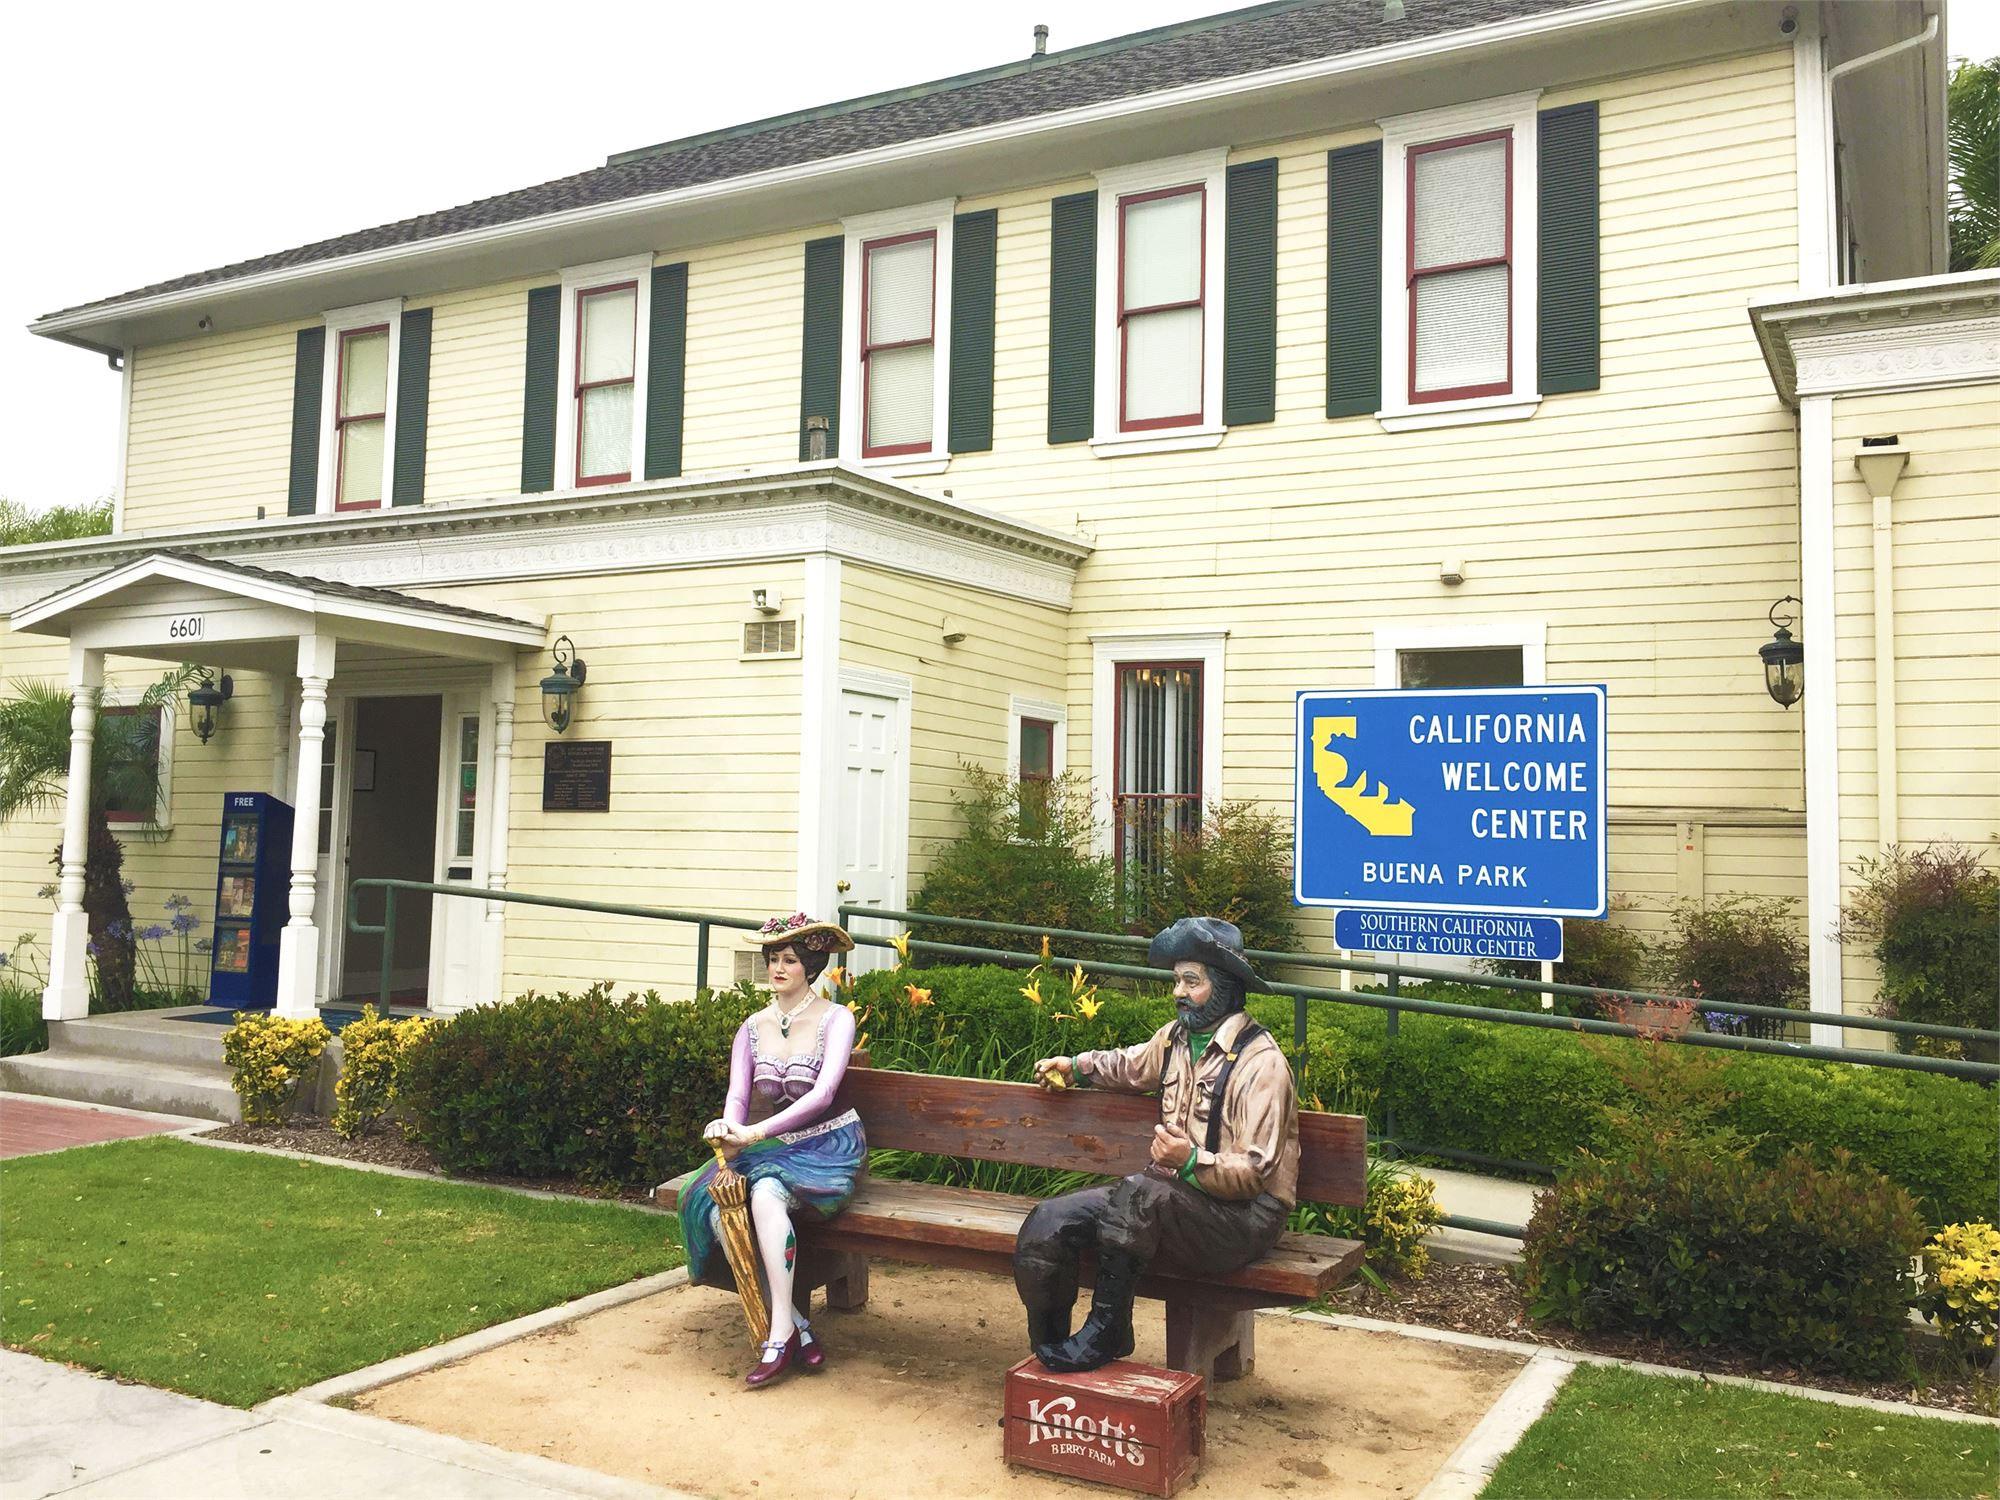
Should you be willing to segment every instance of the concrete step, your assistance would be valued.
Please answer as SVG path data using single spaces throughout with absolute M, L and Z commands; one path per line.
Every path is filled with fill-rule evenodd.
M 67 1055 L 97 1055 L 133 1060 L 146 1060 L 199 1069 L 224 1068 L 223 1035 L 227 1027 L 175 1019 L 188 1011 L 157 1011 L 97 1016 L 49 1024 L 50 1053 Z
M 182 1066 L 152 1058 L 131 1059 L 83 1051 L 47 1051 L 0 1059 L 0 1089 L 38 1096 L 235 1123 L 240 1120 L 240 1107 L 226 1069 Z

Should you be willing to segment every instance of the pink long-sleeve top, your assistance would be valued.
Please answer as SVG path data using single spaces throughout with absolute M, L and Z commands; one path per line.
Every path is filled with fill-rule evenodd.
M 812 1051 L 792 1057 L 766 1057 L 759 1048 L 755 1017 L 745 1021 L 735 1037 L 723 1119 L 734 1125 L 756 1124 L 766 1138 L 814 1123 L 826 1112 L 848 1069 L 856 1036 L 854 1016 L 842 1005 L 829 1005 L 822 1017 Z

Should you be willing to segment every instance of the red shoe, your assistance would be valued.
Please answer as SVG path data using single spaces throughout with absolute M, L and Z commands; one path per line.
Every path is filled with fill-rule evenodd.
M 799 1345 L 798 1362 L 806 1374 L 817 1374 L 825 1367 L 826 1357 L 824 1347 L 810 1328 L 800 1326 L 795 1335 Z
M 790 1369 L 799 1352 L 799 1338 L 796 1331 L 781 1344 L 765 1343 L 762 1347 L 764 1357 L 745 1377 L 745 1384 L 752 1389 L 761 1388 L 777 1380 Z

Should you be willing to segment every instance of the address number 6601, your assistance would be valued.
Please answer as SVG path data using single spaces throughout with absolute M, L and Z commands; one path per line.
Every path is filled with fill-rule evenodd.
M 168 624 L 167 633 L 169 640 L 193 640 L 202 638 L 204 634 L 204 617 L 199 615 L 172 618 Z

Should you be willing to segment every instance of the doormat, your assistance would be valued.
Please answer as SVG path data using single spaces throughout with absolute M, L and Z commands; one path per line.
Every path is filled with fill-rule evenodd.
M 172 1018 L 176 1020 L 201 1024 L 231 1026 L 241 1013 L 270 1013 L 251 1008 L 242 1011 L 225 1007 L 216 1007 Z M 347 1025 L 361 1018 L 361 1011 L 357 1009 L 327 1007 L 319 1010 L 318 1015 L 331 1032 L 337 1035 Z

